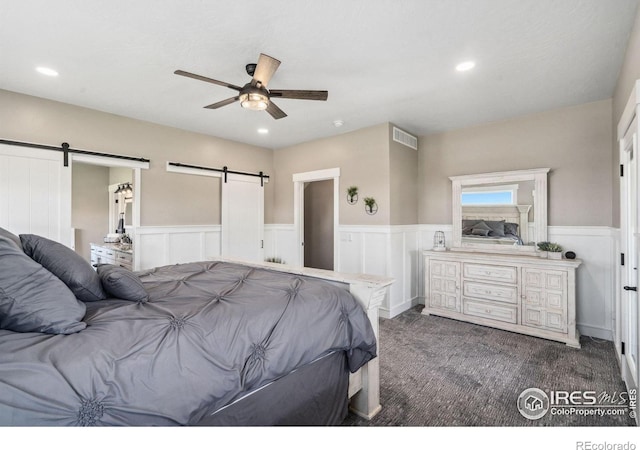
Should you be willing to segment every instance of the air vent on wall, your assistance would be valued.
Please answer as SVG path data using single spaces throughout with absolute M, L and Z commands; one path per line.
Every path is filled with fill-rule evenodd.
M 417 137 L 403 131 L 398 128 L 394 127 L 393 130 L 393 139 L 394 141 L 416 150 L 417 150 Z

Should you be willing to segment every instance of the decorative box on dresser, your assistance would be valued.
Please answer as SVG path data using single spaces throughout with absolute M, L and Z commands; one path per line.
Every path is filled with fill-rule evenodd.
M 421 313 L 428 315 L 436 315 L 562 342 L 572 347 L 580 348 L 578 332 L 576 328 L 576 299 L 575 288 L 576 270 L 581 264 L 580 260 L 550 259 L 527 255 L 453 251 L 424 251 L 425 289 L 425 307 Z
M 91 243 L 91 263 L 94 268 L 99 264 L 111 264 L 120 266 L 129 270 L 132 270 L 133 256 L 133 252 L 130 246 L 124 248 L 119 244 L 111 244 L 107 243 L 101 244 L 97 244 Z

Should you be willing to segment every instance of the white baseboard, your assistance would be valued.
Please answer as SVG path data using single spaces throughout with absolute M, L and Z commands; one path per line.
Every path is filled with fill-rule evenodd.
M 603 339 L 609 341 L 613 341 L 613 335 L 612 330 L 599 327 L 589 326 L 591 325 L 578 324 L 578 330 L 582 336 L 587 336 L 599 339 Z

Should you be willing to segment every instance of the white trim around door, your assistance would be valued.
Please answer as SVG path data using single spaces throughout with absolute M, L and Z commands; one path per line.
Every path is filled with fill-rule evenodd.
M 339 224 L 339 187 L 340 167 L 320 170 L 293 174 L 292 179 L 294 186 L 294 227 L 296 235 L 296 240 L 298 249 L 297 254 L 297 261 L 292 265 L 304 266 L 304 192 L 305 183 L 315 181 L 334 180 L 334 240 L 333 244 L 334 252 L 334 271 L 340 271 Z

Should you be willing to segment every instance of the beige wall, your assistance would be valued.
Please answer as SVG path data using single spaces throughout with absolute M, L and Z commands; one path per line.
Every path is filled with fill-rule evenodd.
M 560 109 L 470 128 L 424 136 L 419 139 L 419 223 L 451 224 L 451 183 L 448 177 L 455 175 L 547 167 L 551 168 L 549 179 L 549 225 L 600 226 L 611 226 L 612 164 L 610 153 L 612 134 L 611 120 L 612 108 L 611 99 Z
M 109 185 L 119 184 L 129 182 L 133 183 L 133 173 L 132 169 L 119 167 L 110 167 L 109 170 Z
M 612 200 L 613 208 L 612 212 L 613 216 L 612 221 L 614 226 L 619 227 L 620 223 L 619 191 L 620 187 L 619 178 L 619 151 L 617 143 L 617 134 L 616 129 L 619 121 L 632 89 L 636 80 L 640 79 L 640 7 L 637 12 L 634 25 L 629 39 L 624 61 L 619 76 L 613 97 L 613 111 L 612 118 L 613 122 L 612 169 L 613 185 Z
M 389 169 L 389 143 L 388 134 L 389 124 L 379 125 L 328 138 L 313 141 L 274 151 L 275 180 L 274 181 L 276 202 L 273 215 L 274 223 L 290 224 L 294 222 L 292 174 L 333 168 L 341 168 L 339 192 L 339 223 L 351 225 L 386 225 L 390 224 Z M 347 203 L 346 189 L 351 185 L 359 186 L 359 202 L 352 206 Z M 378 212 L 374 215 L 366 215 L 363 201 L 364 197 L 374 197 L 378 205 Z
M 6 91 L 0 89 L 0 138 L 5 139 L 55 145 L 67 142 L 74 148 L 147 158 L 151 160 L 150 169 L 142 171 L 141 208 L 141 224 L 146 226 L 167 225 L 202 225 L 219 223 L 220 198 L 219 181 L 213 178 L 167 173 L 165 169 L 166 161 L 172 161 L 221 168 L 226 165 L 233 170 L 274 174 L 272 150 L 261 148 L 89 109 Z M 265 189 L 265 223 L 272 223 L 274 183 L 267 183 Z
M 90 262 L 90 242 L 100 243 L 108 232 L 109 197 L 107 189 L 109 182 L 109 168 L 100 166 L 81 164 L 74 164 L 72 175 L 72 225 L 76 230 L 76 252 Z
M 389 134 L 388 138 L 389 144 L 390 196 L 390 205 L 391 209 L 390 220 L 390 225 L 403 225 L 418 224 L 418 151 L 393 141 L 393 124 L 389 124 Z

